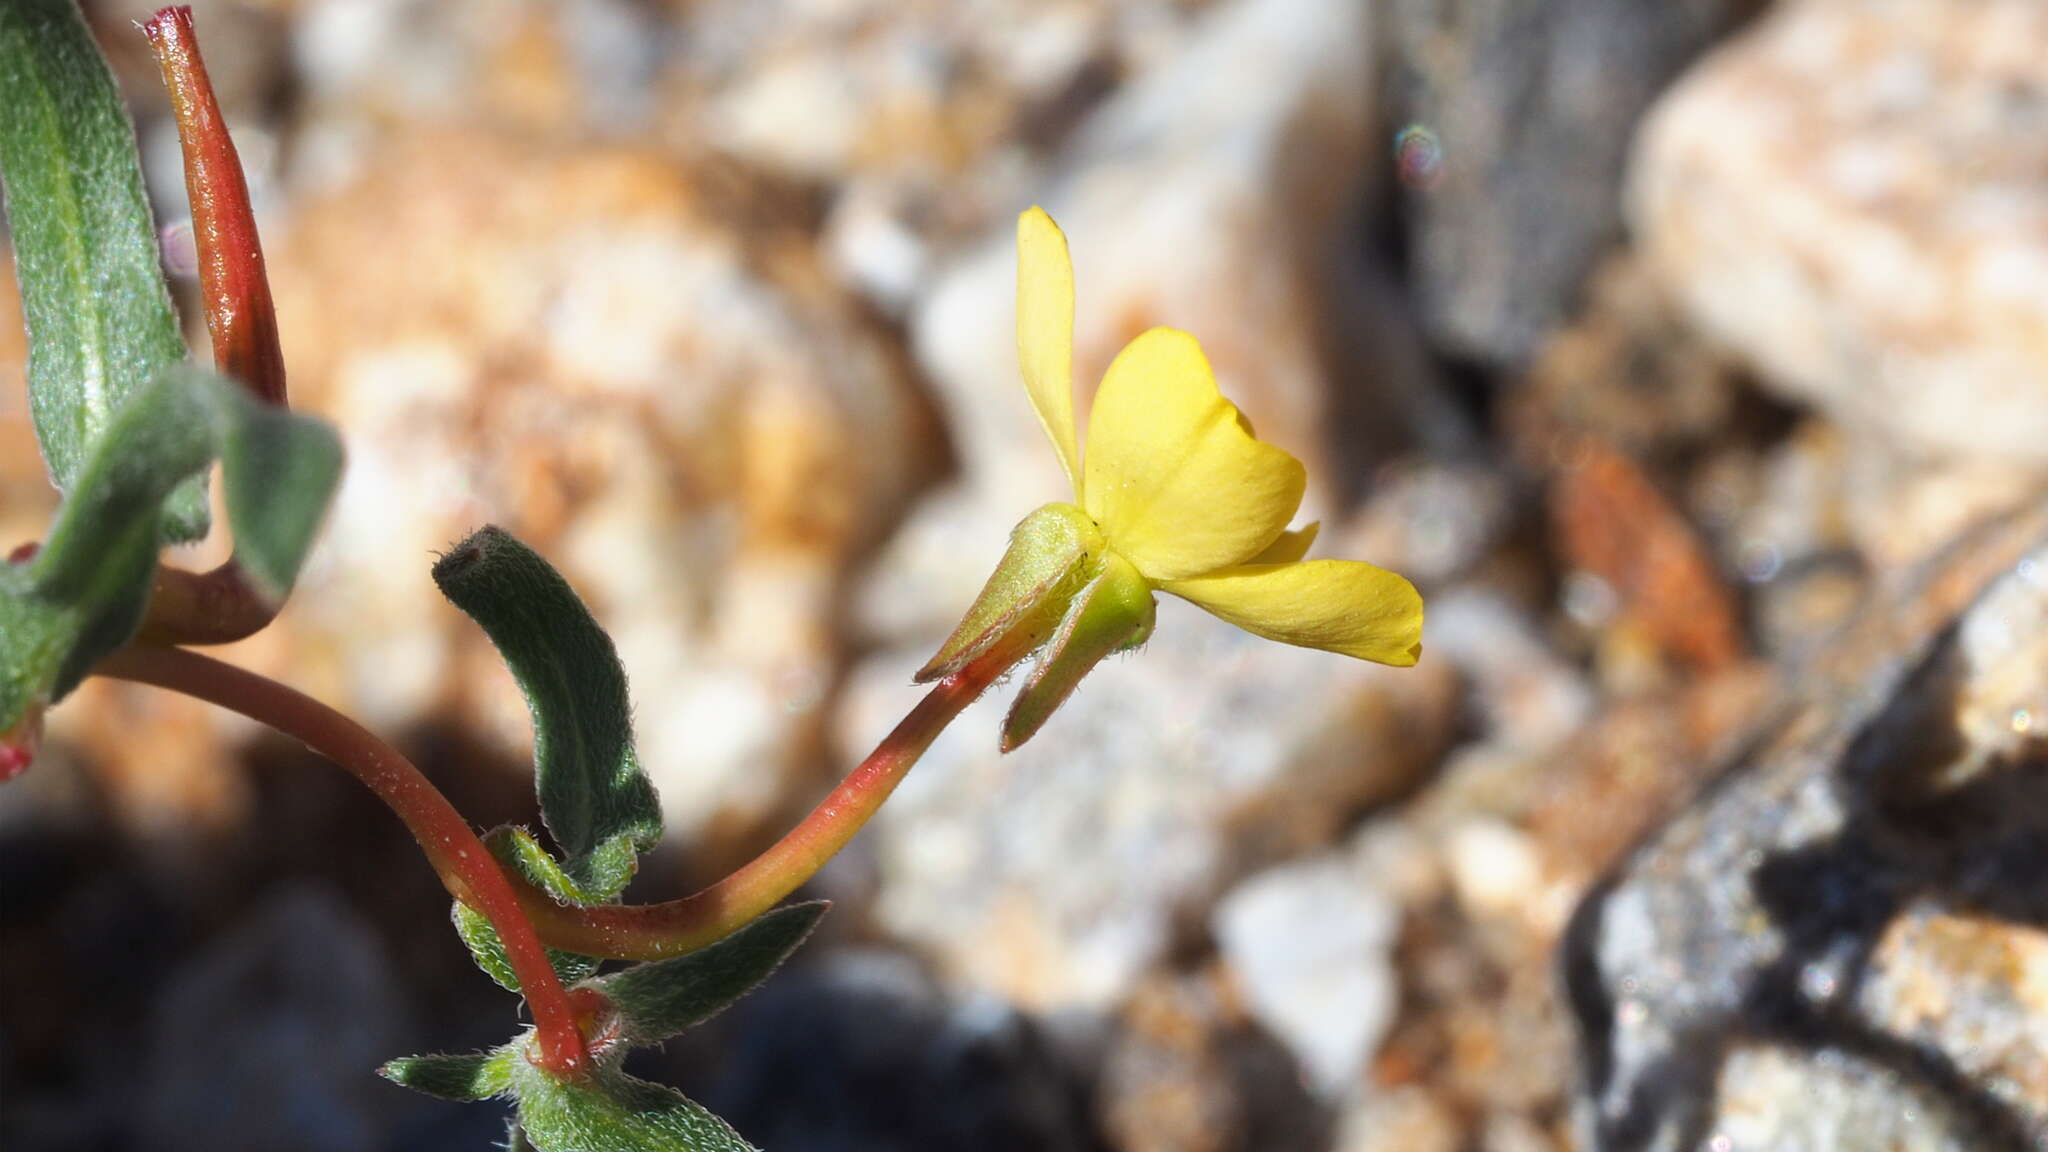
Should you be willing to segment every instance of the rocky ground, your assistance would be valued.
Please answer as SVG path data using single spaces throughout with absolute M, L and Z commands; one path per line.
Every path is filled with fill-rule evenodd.
M 1262 434 L 1308 462 L 1324 554 L 1367 558 L 1415 577 L 1430 604 L 1423 663 L 1401 672 L 1258 642 L 1171 600 L 1146 651 L 1103 667 L 1029 747 L 997 756 L 998 699 L 971 708 L 816 889 L 839 902 L 822 939 L 765 990 L 650 1065 L 771 1149 L 1070 1149 L 1109 1152 L 1563 1152 L 2038 1148 L 2048 1144 L 2048 13 L 2032 0 L 1484 0 L 671 0 L 278 0 L 195 5 L 263 215 L 296 402 L 345 428 L 351 469 L 311 573 L 281 626 L 229 652 L 397 735 L 481 825 L 527 818 L 523 706 L 488 648 L 432 591 L 431 554 L 484 520 L 505 524 L 558 562 L 618 639 L 674 837 L 634 894 L 674 895 L 765 844 L 917 699 L 908 679 L 972 598 L 1013 522 L 1064 485 L 1014 379 L 1011 218 L 1042 202 L 1070 233 L 1078 270 L 1077 378 L 1093 380 L 1125 339 L 1158 322 L 1193 330 Z M 434 1104 L 370 1077 L 381 1058 L 500 1039 L 510 1002 L 467 966 L 433 879 L 389 816 L 304 752 L 183 702 L 95 683 L 55 715 L 51 755 L 0 793 L 0 1145 L 10 1149 L 481 1149 L 499 1130 L 490 1109 Z M 0 542 L 36 536 L 51 506 L 24 423 L 19 326 L 0 323 Z M 163 219 L 183 213 L 174 136 L 127 0 L 92 2 L 137 113 Z

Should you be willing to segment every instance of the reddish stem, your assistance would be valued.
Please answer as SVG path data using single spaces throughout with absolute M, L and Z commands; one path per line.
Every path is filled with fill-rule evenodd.
M 947 724 L 1020 658 L 1017 652 L 1000 652 L 987 655 L 938 683 L 899 725 L 800 823 L 767 851 L 720 881 L 688 897 L 655 905 L 566 906 L 515 875 L 523 906 L 544 940 L 552 947 L 585 954 L 647 961 L 689 952 L 719 940 L 763 914 L 805 882 L 862 829 Z
M 142 25 L 160 64 L 179 128 L 206 317 L 218 370 L 235 378 L 264 400 L 281 406 L 286 400 L 286 381 L 275 311 L 244 173 L 236 149 L 223 120 L 196 40 L 190 7 L 164 7 Z
M 203 574 L 161 565 L 156 571 L 145 615 L 135 639 L 141 644 L 158 646 L 227 644 L 256 634 L 271 622 L 280 606 L 267 599 L 249 585 L 237 562 L 233 559 Z
M 249 717 L 297 739 L 357 777 L 400 817 L 422 848 L 444 884 L 455 897 L 481 912 L 497 931 L 534 1017 L 544 1067 L 560 1078 L 580 1077 L 590 1067 L 571 1001 L 549 963 L 546 952 L 504 871 L 458 811 L 408 759 L 352 720 L 289 687 L 197 653 L 174 648 L 133 646 L 120 650 L 96 669 L 97 674 L 154 685 L 189 695 Z
M 157 57 L 178 125 L 204 305 L 216 367 L 265 401 L 282 406 L 286 401 L 286 377 L 274 305 L 244 172 L 219 108 L 197 41 L 190 7 L 164 7 L 142 27 Z M 280 608 L 250 587 L 233 558 L 211 572 L 196 573 L 165 567 L 158 572 L 138 639 L 151 644 L 223 644 L 244 638 L 265 628 Z

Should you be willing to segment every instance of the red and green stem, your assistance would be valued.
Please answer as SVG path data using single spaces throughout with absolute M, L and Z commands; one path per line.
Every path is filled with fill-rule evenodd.
M 300 741 L 356 776 L 403 821 L 452 895 L 482 913 L 497 931 L 535 1019 L 541 1055 L 550 1072 L 573 1079 L 587 1071 L 588 1057 L 571 1003 L 505 872 L 459 812 L 413 763 L 361 725 L 296 690 L 204 655 L 176 648 L 133 646 L 117 652 L 96 670 L 100 675 L 167 688 L 248 716 Z
M 122 650 L 96 670 L 100 675 L 154 685 L 201 699 L 268 725 L 338 763 L 369 787 L 407 825 L 451 895 L 481 912 L 498 932 L 531 1007 L 549 1069 L 573 1077 L 588 1065 L 575 1008 L 547 961 L 545 947 L 614 958 L 644 960 L 679 955 L 718 941 L 763 914 L 807 881 L 861 830 L 945 727 L 1014 663 L 1017 653 L 992 652 L 938 683 L 889 735 L 807 817 L 768 850 L 719 882 L 680 900 L 640 906 L 567 906 L 501 868 L 458 811 L 410 761 L 361 725 L 302 693 L 232 665 L 183 649 L 136 645 Z

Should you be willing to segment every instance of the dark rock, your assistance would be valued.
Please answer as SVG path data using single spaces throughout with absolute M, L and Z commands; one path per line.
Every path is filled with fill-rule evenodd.
M 1428 178 L 1407 180 L 1406 202 L 1417 290 L 1425 322 L 1438 338 L 1466 355 L 1497 364 L 1525 365 L 1545 335 L 1565 321 L 1600 250 L 1620 234 L 1623 162 L 1636 124 L 1645 109 L 1681 68 L 1754 5 L 1748 0 L 1561 0 L 1540 4 L 1511 0 L 1401 0 L 1389 6 L 1395 107 L 1403 120 L 1435 135 L 1442 157 Z
M 2048 993 L 2039 975 L 2048 958 L 2048 747 L 2039 722 L 2048 696 L 2048 505 L 1965 539 L 1803 673 L 1804 689 L 1699 800 L 1649 841 L 1581 905 L 1564 946 L 1568 992 L 1581 1034 L 1581 1129 L 1589 1147 L 1607 1152 L 1766 1149 L 2022 1149 L 2048 1142 Z

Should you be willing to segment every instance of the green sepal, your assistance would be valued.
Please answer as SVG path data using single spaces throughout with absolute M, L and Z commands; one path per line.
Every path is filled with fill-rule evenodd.
M 1151 633 L 1156 617 L 1156 606 L 1150 586 L 1128 561 L 1113 552 L 1107 554 L 1096 576 L 1074 596 L 1063 620 L 1005 718 L 1000 750 L 1010 752 L 1031 738 L 1076 688 L 1082 679 L 1107 655 L 1142 644 Z
M 127 397 L 109 422 L 77 476 L 41 549 L 28 564 L 0 566 L 0 707 L 0 731 L 14 723 L 30 707 L 60 700 L 102 659 L 132 637 L 147 605 L 164 529 L 166 501 L 178 486 L 224 452 L 228 501 L 238 557 L 246 559 L 261 592 L 282 598 L 297 575 L 343 467 L 340 442 L 331 429 L 317 420 L 268 407 L 210 371 L 179 363 Z
M 513 1062 L 512 1090 L 517 1102 L 517 1120 L 530 1144 L 541 1152 L 753 1152 L 757 1151 L 721 1119 L 674 1090 L 632 1077 L 604 1063 L 574 1082 L 557 1080 L 527 1057 Z
M 673 958 L 634 965 L 614 974 L 587 981 L 584 986 L 600 991 L 619 1015 L 620 1035 L 630 1043 L 658 1043 L 707 1020 L 761 984 L 808 938 L 829 905 L 821 901 L 785 906 L 763 915 L 732 935 L 700 950 Z
M 560 867 L 580 889 L 617 891 L 629 877 L 638 853 L 652 848 L 661 837 L 662 821 L 656 793 L 635 754 L 625 674 L 610 640 L 568 584 L 544 559 L 501 529 L 487 525 L 437 562 L 432 575 L 445 596 L 485 629 L 520 685 L 532 717 L 537 790 L 543 822 L 568 859 Z
M 157 232 L 144 189 L 134 132 L 109 72 L 73 0 L 8 0 L 0 6 L 0 184 L 4 184 L 23 310 L 29 334 L 28 381 L 32 417 L 44 458 L 59 489 L 70 493 L 126 401 L 187 354 L 160 265 Z M 209 528 L 204 478 L 183 478 L 165 508 L 164 536 L 175 542 L 202 538 Z
M 511 1090 L 514 1061 L 524 1060 L 516 1044 L 509 1044 L 493 1050 L 473 1053 L 421 1055 L 397 1058 L 378 1068 L 378 1074 L 402 1086 L 445 1099 L 460 1101 L 477 1101 L 505 1094 Z
M 1051 637 L 1073 592 L 1087 582 L 1105 549 L 1103 537 L 1091 518 L 1074 505 L 1055 503 L 1036 509 L 1013 529 L 1007 550 L 964 619 L 935 655 L 913 678 L 919 684 L 948 677 L 1008 637 L 1019 659 Z

